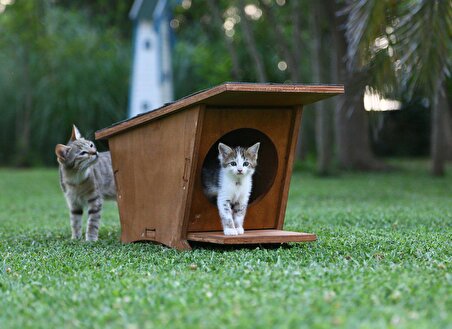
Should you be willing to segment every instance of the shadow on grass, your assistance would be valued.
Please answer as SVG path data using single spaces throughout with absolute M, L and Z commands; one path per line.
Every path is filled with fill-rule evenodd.
M 222 251 L 226 251 L 228 252 L 240 250 L 253 250 L 257 249 L 276 250 L 278 249 L 289 250 L 299 246 L 306 245 L 305 243 L 296 244 L 292 243 L 288 244 L 288 243 L 279 244 L 281 243 L 256 244 L 231 245 L 217 244 L 210 243 L 206 242 L 190 242 L 191 247 L 195 250 L 199 250 Z

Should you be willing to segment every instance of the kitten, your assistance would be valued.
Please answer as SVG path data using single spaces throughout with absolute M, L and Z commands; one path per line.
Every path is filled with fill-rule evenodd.
M 218 146 L 219 153 L 218 158 L 220 162 L 220 167 L 213 170 L 206 170 L 204 173 L 204 193 L 211 199 L 216 199 L 216 201 L 223 229 L 225 235 L 239 235 L 244 233 L 243 224 L 252 187 L 252 176 L 255 170 L 260 142 L 248 148 L 238 147 L 232 148 L 220 142 Z
M 72 233 L 72 239 L 79 239 L 82 234 L 81 230 L 82 222 L 83 208 L 88 206 L 88 219 L 86 233 L 86 241 L 97 241 L 101 215 L 101 211 L 104 198 L 108 199 L 112 199 L 116 197 L 116 191 L 111 162 L 111 157 L 109 152 L 97 152 L 95 145 L 90 141 L 83 138 L 75 125 L 74 124 L 71 137 L 68 145 L 56 144 L 55 152 L 59 163 L 60 184 L 65 196 L 70 212 L 70 218 Z

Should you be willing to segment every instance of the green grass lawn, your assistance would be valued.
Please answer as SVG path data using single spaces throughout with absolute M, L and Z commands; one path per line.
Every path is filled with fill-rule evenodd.
M 317 233 L 319 241 L 308 244 L 295 244 L 279 248 L 253 248 L 229 249 L 198 247 L 189 252 L 180 252 L 149 243 L 122 245 L 119 241 L 120 227 L 115 203 L 106 204 L 98 243 L 70 241 L 70 228 L 65 201 L 59 189 L 56 169 L 18 171 L 5 169 L 0 170 L 0 328 L 300 328 L 451 328 L 452 318 L 451 284 L 452 168 L 448 167 L 448 176 L 442 180 L 429 177 L 427 162 L 398 162 L 402 169 L 391 173 L 359 174 L 346 173 L 336 177 L 318 178 L 308 172 L 297 172 L 293 175 L 285 229 Z

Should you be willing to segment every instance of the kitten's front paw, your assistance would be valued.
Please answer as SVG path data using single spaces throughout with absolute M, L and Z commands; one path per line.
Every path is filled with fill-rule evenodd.
M 72 240 L 77 240 L 81 238 L 81 234 L 75 234 L 73 233 L 71 237 Z
M 98 239 L 98 237 L 96 236 L 86 236 L 86 241 L 89 242 L 96 242 Z
M 224 235 L 229 236 L 234 236 L 238 235 L 238 233 L 236 229 L 234 228 L 225 228 L 224 231 Z
M 236 227 L 237 234 L 240 235 L 244 234 L 244 230 L 243 227 L 238 227 L 237 229 Z

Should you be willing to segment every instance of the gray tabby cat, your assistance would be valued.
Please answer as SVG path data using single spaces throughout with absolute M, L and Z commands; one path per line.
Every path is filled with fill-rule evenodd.
M 216 198 L 217 205 L 222 224 L 224 235 L 240 235 L 244 233 L 243 225 L 245 216 L 252 187 L 252 176 L 257 165 L 258 152 L 260 144 L 259 142 L 248 148 L 238 147 L 232 148 L 220 142 L 218 146 L 219 154 L 220 167 L 212 170 L 205 170 L 203 177 L 204 193 L 212 200 Z
M 67 145 L 58 144 L 55 149 L 59 164 L 60 180 L 60 184 L 65 196 L 70 212 L 70 217 L 72 232 L 72 239 L 77 239 L 81 238 L 82 232 L 81 232 L 83 208 L 88 206 L 88 219 L 86 233 L 86 241 L 97 241 L 101 216 L 101 212 L 104 199 L 112 199 L 116 197 L 116 191 L 111 162 L 111 157 L 109 152 L 97 152 L 95 145 L 90 141 L 83 138 L 74 124 L 72 131 L 71 139 Z

